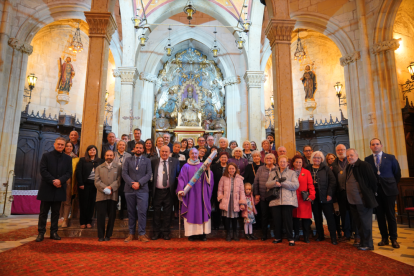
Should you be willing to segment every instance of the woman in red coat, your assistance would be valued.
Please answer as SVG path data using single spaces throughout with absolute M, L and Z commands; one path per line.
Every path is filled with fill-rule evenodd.
M 310 171 L 303 168 L 303 164 L 306 164 L 302 156 L 301 155 L 297 155 L 292 158 L 290 168 L 295 171 L 298 177 L 299 183 L 299 187 L 296 191 L 298 200 L 298 208 L 293 209 L 293 225 L 295 236 L 295 241 L 299 241 L 299 229 L 300 219 L 302 219 L 302 227 L 305 243 L 310 243 L 309 238 L 312 214 L 312 202 L 315 198 L 315 189 L 313 183 L 312 177 Z M 309 191 L 309 196 L 305 201 L 302 195 L 302 191 Z

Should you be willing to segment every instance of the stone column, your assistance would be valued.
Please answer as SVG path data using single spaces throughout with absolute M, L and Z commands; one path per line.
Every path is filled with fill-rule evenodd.
M 110 12 L 85 12 L 86 20 L 89 26 L 89 46 L 85 88 L 84 103 L 82 121 L 82 131 L 80 147 L 81 156 L 88 145 L 95 145 L 100 152 L 102 145 L 102 141 L 105 103 L 104 102 L 105 95 L 109 49 L 109 45 L 112 36 L 116 28 L 115 20 Z
M 230 140 L 236 140 L 240 144 L 241 133 L 240 128 L 241 130 L 241 124 L 237 119 L 240 112 L 236 107 L 239 106 L 239 98 L 237 86 L 241 81 L 239 76 L 231 76 L 226 78 L 223 82 L 225 89 L 225 107 L 227 130 L 224 136 Z
M 136 67 L 119 67 L 118 70 L 120 74 L 121 80 L 120 106 L 119 116 L 119 120 L 118 131 L 121 134 L 131 134 L 130 124 L 130 120 L 124 118 L 129 118 L 131 115 L 131 109 L 133 109 L 132 99 L 133 95 L 133 92 L 138 75 L 138 71 Z M 139 114 L 134 114 L 133 114 L 135 118 Z
M 264 76 L 263 71 L 246 71 L 244 78 L 247 86 L 248 96 L 248 140 L 252 140 L 257 142 L 261 141 L 262 135 L 262 114 L 261 109 L 262 87 Z
M 117 69 L 113 69 L 113 75 L 115 79 L 114 96 L 113 109 L 112 128 L 112 132 L 114 132 L 115 133 L 117 138 L 121 138 L 122 133 L 119 133 L 119 130 L 118 130 L 120 118 L 119 115 L 120 107 L 121 87 L 121 77 L 120 73 Z
M 142 137 L 147 139 L 151 138 L 152 134 L 152 125 L 154 114 L 154 93 L 155 85 L 157 80 L 157 76 L 153 74 L 149 73 L 141 72 L 140 75 L 140 79 L 143 83 L 143 87 L 140 97 L 140 109 L 142 110 L 141 127 L 142 133 Z
M 14 38 L 10 38 L 5 45 L 3 43 L 1 51 L 4 59 L 0 67 L 2 71 L 2 84 L 0 87 L 0 118 L 2 118 L 0 127 L 1 131 L 0 144 L 0 213 L 3 213 L 4 198 L 6 190 L 2 183 L 9 183 L 7 191 L 8 195 L 6 201 L 5 214 L 9 216 L 11 208 L 11 202 L 8 200 L 11 195 L 13 180 L 16 154 L 21 115 L 25 81 L 26 81 L 26 72 L 28 60 L 28 56 L 33 52 L 33 47 L 27 43 Z M 2 38 L 2 42 L 4 42 L 5 35 L 3 33 Z
M 384 41 L 376 44 L 370 49 L 375 58 L 377 75 L 375 74 L 374 82 L 375 92 L 375 102 L 378 133 L 384 147 L 384 151 L 394 154 L 400 163 L 403 177 L 409 177 L 406 147 L 401 108 L 401 96 L 396 73 L 395 55 L 394 51 L 399 48 L 399 40 L 393 38 L 392 40 Z
M 290 157 L 296 152 L 295 133 L 294 110 L 294 106 L 292 80 L 291 54 L 290 50 L 291 40 L 291 35 L 295 24 L 295 20 L 285 19 L 278 19 L 272 18 L 266 28 L 265 33 L 270 43 L 272 50 L 272 68 L 273 82 L 274 108 L 274 116 L 275 120 L 274 124 L 275 128 L 275 138 L 276 148 L 280 146 L 285 146 Z

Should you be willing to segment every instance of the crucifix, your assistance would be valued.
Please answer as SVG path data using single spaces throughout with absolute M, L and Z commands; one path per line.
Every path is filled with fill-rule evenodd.
M 128 116 L 123 116 L 122 119 L 127 120 L 131 121 L 130 122 L 130 140 L 134 139 L 133 138 L 133 131 L 132 133 L 133 125 L 133 121 L 136 120 L 140 119 L 140 117 L 136 116 L 135 118 L 133 115 L 133 109 L 130 110 L 130 114 L 129 118 Z

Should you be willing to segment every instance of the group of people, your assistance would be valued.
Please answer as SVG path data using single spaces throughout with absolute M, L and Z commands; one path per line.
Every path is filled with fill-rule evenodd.
M 213 136 L 199 136 L 197 142 L 190 138 L 172 143 L 168 133 L 154 140 L 141 140 L 141 129 L 134 129 L 134 140 L 128 142 L 128 135 L 124 135 L 117 141 L 114 133 L 109 133 L 100 155 L 96 146 L 92 145 L 87 147 L 83 157 L 79 158 L 78 132 L 74 131 L 70 133 L 68 141 L 61 137 L 55 139 L 54 150 L 43 155 L 40 166 L 42 180 L 38 195 L 41 202 L 37 242 L 43 241 L 48 213 L 51 209 L 51 239 L 61 240 L 57 233 L 59 217 L 63 217 L 62 227 L 67 227 L 74 194 L 79 196 L 80 228 L 92 228 L 92 219 L 95 209 L 99 241 L 108 241 L 111 237 L 118 207 L 123 220 L 123 209 L 128 213 L 129 234 L 125 242 L 133 241 L 138 221 L 138 241 L 149 242 L 146 232 L 147 211 L 150 204 L 153 209 L 153 240 L 161 238 L 169 240 L 172 219 L 178 214 L 180 200 L 185 233 L 189 240 L 207 240 L 207 234 L 224 224 L 227 241 L 239 240 L 238 221 L 244 221 L 244 231 L 246 240 L 257 240 L 252 230 L 255 223 L 261 226 L 261 240 L 267 240 L 269 229 L 269 217 L 273 222 L 274 243 L 280 243 L 285 235 L 291 247 L 299 240 L 301 228 L 304 242 L 309 243 L 313 216 L 317 235 L 315 241 L 324 241 L 323 214 L 326 219 L 332 244 L 336 245 L 340 241 L 349 241 L 354 234 L 354 245 L 361 250 L 373 250 L 372 229 L 372 215 L 375 208 L 382 239 L 378 246 L 389 245 L 389 237 L 394 248 L 399 248 L 397 240 L 397 226 L 394 211 L 395 198 L 398 193 L 397 184 L 401 177 L 401 171 L 398 162 L 393 155 L 383 153 L 381 141 L 376 137 L 369 142 L 373 153 L 362 161 L 355 149 L 348 149 L 342 144 L 336 145 L 336 154 L 329 153 L 325 156 L 321 151 L 315 151 L 308 145 L 303 147 L 303 156 L 298 152 L 290 155 L 282 145 L 276 151 L 273 136 L 269 135 L 261 144 L 262 150 L 258 151 L 255 141 L 244 141 L 241 149 L 236 142 L 223 137 L 219 138 L 217 147 Z M 217 151 L 214 159 L 203 167 L 203 163 L 213 151 Z M 197 180 L 189 191 L 186 187 L 196 174 Z

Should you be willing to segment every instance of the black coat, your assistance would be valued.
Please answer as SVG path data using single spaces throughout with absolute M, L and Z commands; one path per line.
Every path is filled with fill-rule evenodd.
M 262 163 L 259 164 L 261 165 L 258 165 L 254 163 L 250 164 L 248 164 L 245 169 L 244 178 L 244 183 L 249 183 L 253 185 L 254 180 L 255 176 L 255 174 L 258 170 L 260 166 L 265 165 Z M 254 166 L 254 171 L 253 169 Z
M 170 194 L 172 198 L 176 196 L 176 190 L 178 181 L 178 177 L 181 168 L 178 159 L 170 157 L 168 159 L 169 181 Z M 159 158 L 151 160 L 151 165 L 153 176 L 153 196 L 155 196 L 156 191 L 156 187 L 158 179 L 158 171 L 160 163 L 160 159 Z
M 217 199 L 218 187 L 219 186 L 218 184 L 223 174 L 223 168 L 220 163 L 216 163 L 211 165 L 211 171 L 213 172 L 213 176 L 215 185 L 213 186 L 212 199 L 214 198 Z
M 136 140 L 131 140 L 133 141 L 128 141 L 127 146 L 127 147 L 126 151 L 131 154 L 134 155 L 132 152 L 132 151 L 135 147 L 136 142 L 134 141 Z M 143 140 L 140 140 L 140 142 L 145 143 Z M 144 148 L 145 150 L 145 147 Z
M 378 206 L 378 204 L 375 198 L 375 194 L 377 189 L 377 179 L 375 174 L 370 164 L 367 162 L 358 159 L 353 166 L 349 164 L 346 169 L 347 177 L 351 169 L 354 176 L 360 187 L 362 195 L 362 199 L 363 203 L 366 208 L 374 208 Z
M 88 162 L 85 159 L 85 157 L 81 157 L 77 165 L 75 174 L 76 174 L 77 183 L 78 187 L 83 186 L 85 185 L 86 181 L 91 173 L 93 168 L 95 168 L 104 163 L 104 160 L 99 158 L 94 157 L 96 158 L 95 159 Z
M 318 171 L 317 174 L 318 183 L 316 185 L 314 182 L 316 192 L 318 193 L 319 191 L 319 196 L 321 203 L 333 203 L 334 201 L 336 190 L 337 185 L 337 181 L 335 176 L 331 169 L 326 165 L 323 163 L 321 163 Z M 312 164 L 311 164 L 307 166 L 307 171 L 308 169 L 311 173 L 313 179 L 314 177 L 314 172 L 313 174 L 314 169 L 312 168 Z M 332 200 L 328 202 L 327 197 L 328 195 L 332 197 Z
M 37 200 L 46 201 L 66 201 L 66 182 L 72 175 L 72 158 L 65 154 L 55 150 L 43 154 L 40 164 L 41 182 L 37 196 Z M 58 188 L 53 185 L 53 180 L 59 179 L 62 187 Z

